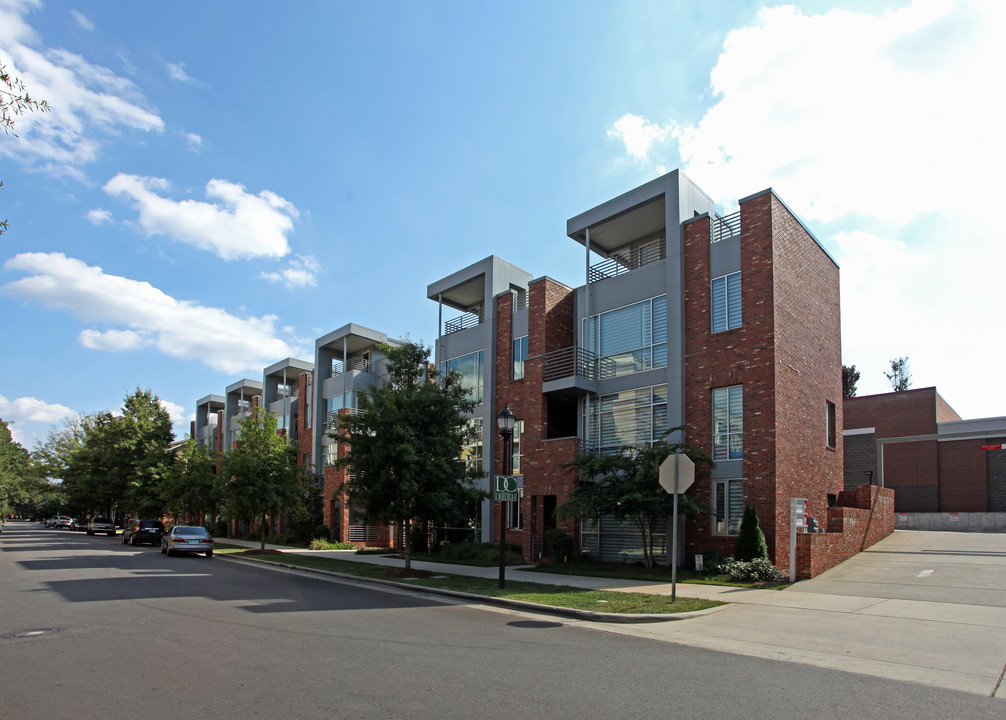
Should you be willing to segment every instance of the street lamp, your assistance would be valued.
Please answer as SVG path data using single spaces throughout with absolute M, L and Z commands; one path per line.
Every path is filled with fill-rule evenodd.
M 506 403 L 504 409 L 498 414 L 497 423 L 503 442 L 503 455 L 502 470 L 504 475 L 512 475 L 512 442 L 513 432 L 516 422 L 515 416 Z M 501 500 L 500 504 L 499 543 L 499 588 L 503 590 L 505 586 L 506 526 L 506 508 L 505 501 Z

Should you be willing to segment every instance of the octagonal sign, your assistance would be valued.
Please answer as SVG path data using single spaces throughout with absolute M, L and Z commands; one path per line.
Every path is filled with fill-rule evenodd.
M 673 454 L 666 457 L 659 467 L 659 482 L 668 494 L 672 494 L 674 489 L 675 465 L 677 469 L 677 478 L 678 492 L 681 493 L 688 489 L 693 483 L 695 466 L 693 461 L 684 454 Z

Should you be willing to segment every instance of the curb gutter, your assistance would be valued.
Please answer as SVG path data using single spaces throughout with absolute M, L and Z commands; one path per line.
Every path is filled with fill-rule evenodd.
M 628 624 L 635 623 L 650 623 L 676 621 L 707 615 L 725 608 L 727 604 L 698 611 L 668 614 L 636 614 L 608 613 L 545 605 L 524 601 L 414 585 L 375 578 L 371 578 L 277 562 L 257 560 L 252 558 L 215 555 L 221 559 L 264 567 L 274 566 L 279 568 L 364 583 L 380 587 L 409 590 L 415 592 L 513 609 L 556 615 L 585 621 Z

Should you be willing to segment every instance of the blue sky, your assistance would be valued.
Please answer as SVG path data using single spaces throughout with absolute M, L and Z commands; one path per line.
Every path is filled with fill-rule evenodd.
M 150 388 L 165 402 L 183 434 L 197 400 L 288 356 L 312 360 L 314 338 L 351 322 L 430 343 L 436 336 L 437 306 L 424 298 L 426 285 L 490 254 L 574 286 L 583 284 L 582 248 L 564 235 L 566 219 L 674 168 L 681 168 L 729 212 L 739 198 L 771 186 L 806 223 L 842 267 L 843 358 L 861 370 L 860 395 L 890 389 L 882 374 L 892 357 L 909 355 L 914 387 L 934 386 L 963 417 L 1006 416 L 1006 388 L 988 372 L 1004 354 L 1000 301 L 1006 246 L 999 217 L 1005 159 L 997 88 L 1006 65 L 1004 12 L 996 2 L 807 2 L 776 6 L 753 2 L 265 2 L 77 3 L 0 0 L 0 60 L 54 111 L 20 117 L 16 137 L 0 137 L 0 216 L 11 224 L 0 245 L 0 417 L 14 421 L 15 438 L 30 447 L 69 414 L 116 409 L 135 387 Z

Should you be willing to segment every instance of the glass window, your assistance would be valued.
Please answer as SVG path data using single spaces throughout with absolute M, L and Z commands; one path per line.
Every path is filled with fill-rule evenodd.
M 521 510 L 521 503 L 519 499 L 518 501 L 510 501 L 506 502 L 507 528 L 513 530 L 520 530 L 522 527 L 523 514 Z
M 667 385 L 634 389 L 601 396 L 590 401 L 590 415 L 586 424 L 587 445 L 602 452 L 614 452 L 625 445 L 644 445 L 659 441 L 667 429 Z
M 338 458 L 338 444 L 335 442 L 327 445 L 323 445 L 323 467 L 328 467 L 333 466 Z
M 483 350 L 466 355 L 457 357 L 441 363 L 440 372 L 445 375 L 452 371 L 458 371 L 462 377 L 462 384 L 469 392 L 476 403 L 481 404 L 483 400 Z
M 516 380 L 524 378 L 525 368 L 524 368 L 528 355 L 528 336 L 524 336 L 513 340 L 512 345 L 513 366 L 512 379 Z
M 712 333 L 740 327 L 742 316 L 741 291 L 741 272 L 736 272 L 713 279 L 711 283 L 712 297 Z
M 714 522 L 713 531 L 716 534 L 734 535 L 738 534 L 744 508 L 743 491 L 743 484 L 741 480 L 715 480 L 713 485 Z
M 599 358 L 599 378 L 604 379 L 666 366 L 667 317 L 666 312 L 666 294 L 657 297 L 602 313 L 584 320 L 583 327 L 586 347 Z
M 836 405 L 830 401 L 826 403 L 826 436 L 827 446 L 831 448 L 836 447 L 837 436 L 836 417 Z
M 731 387 L 714 389 L 712 401 L 713 407 L 713 460 L 739 459 L 743 457 L 743 393 L 742 386 Z
M 512 446 L 512 474 L 521 474 L 521 438 L 524 427 L 524 420 L 517 420 L 513 429 Z
M 483 446 L 482 433 L 482 418 L 469 418 L 468 423 L 473 430 L 474 437 L 463 447 L 460 459 L 465 463 L 467 469 L 478 472 L 482 471 Z

